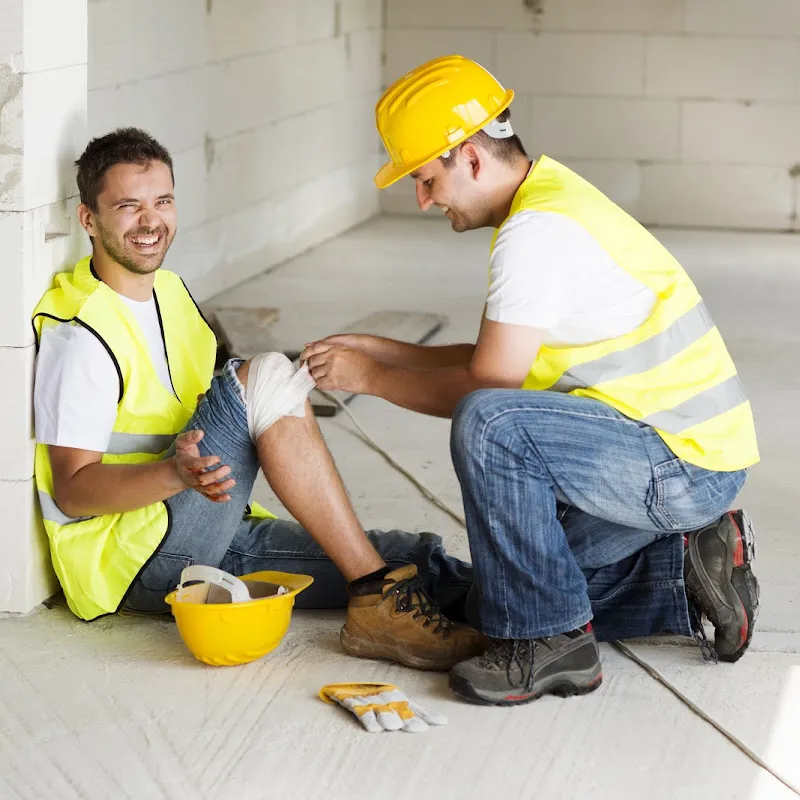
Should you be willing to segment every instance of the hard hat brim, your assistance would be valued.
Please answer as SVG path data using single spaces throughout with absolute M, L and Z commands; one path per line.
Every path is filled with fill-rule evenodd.
M 492 115 L 485 120 L 481 126 L 470 131 L 462 137 L 451 142 L 433 154 L 412 163 L 398 164 L 390 161 L 383 165 L 374 178 L 375 185 L 380 189 L 385 189 L 426 164 L 430 163 L 444 153 L 462 143 L 473 136 L 508 108 L 513 100 L 515 95 L 514 91 L 509 89 L 503 102 Z
M 390 161 L 383 165 L 374 178 L 375 185 L 380 189 L 384 189 L 390 186 L 423 164 L 409 166 L 407 165 L 397 165 Z

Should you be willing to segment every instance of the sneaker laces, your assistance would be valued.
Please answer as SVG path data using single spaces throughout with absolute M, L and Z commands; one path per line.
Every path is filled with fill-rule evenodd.
M 505 669 L 509 685 L 516 689 L 523 688 L 527 692 L 533 692 L 534 676 L 534 659 L 536 642 L 529 640 L 515 640 L 493 639 L 484 654 L 478 657 L 478 665 L 485 669 Z M 515 665 L 519 673 L 519 680 L 514 674 Z
M 420 577 L 416 576 L 392 583 L 383 594 L 380 604 L 392 597 L 397 596 L 396 605 L 397 610 L 401 612 L 414 612 L 412 619 L 424 618 L 423 627 L 428 628 L 433 624 L 433 634 L 441 633 L 445 640 L 450 636 L 454 626 L 450 620 L 444 616 L 434 601 L 427 595 Z

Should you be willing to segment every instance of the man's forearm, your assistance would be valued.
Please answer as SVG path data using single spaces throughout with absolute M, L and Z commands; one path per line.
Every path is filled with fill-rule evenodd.
M 417 412 L 440 417 L 451 417 L 459 401 L 468 394 L 479 389 L 489 387 L 470 373 L 466 367 L 457 367 L 425 370 L 382 364 L 375 374 L 368 393 L 380 397 L 390 402 Z
M 374 337 L 366 351 L 371 357 L 385 364 L 406 367 L 412 369 L 425 370 L 452 367 L 465 367 L 469 365 L 475 348 L 474 344 L 457 344 L 430 346 L 413 344 L 380 337 Z
M 180 479 L 174 467 L 174 460 L 170 458 L 162 461 L 139 464 L 113 464 L 91 463 L 79 469 L 56 494 L 56 502 L 63 513 L 72 517 L 93 516 L 131 511 L 168 499 L 186 488 Z

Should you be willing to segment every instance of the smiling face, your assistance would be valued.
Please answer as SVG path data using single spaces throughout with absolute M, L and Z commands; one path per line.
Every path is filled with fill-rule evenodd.
M 419 208 L 424 211 L 435 205 L 447 216 L 454 231 L 461 232 L 477 229 L 491 224 L 491 209 L 486 196 L 484 183 L 485 178 L 480 169 L 476 169 L 476 157 L 479 163 L 485 159 L 477 155 L 474 147 L 469 145 L 454 150 L 449 157 L 450 161 L 447 167 L 439 157 L 410 174 L 416 183 L 416 195 Z
M 130 163 L 119 163 L 108 169 L 104 176 L 103 189 L 97 197 L 97 207 L 94 211 L 84 204 L 79 210 L 82 224 L 92 238 L 95 254 L 103 253 L 126 270 L 137 275 L 147 275 L 160 268 L 176 232 L 177 216 L 173 192 L 174 188 L 170 169 L 167 164 L 155 160 L 142 165 Z

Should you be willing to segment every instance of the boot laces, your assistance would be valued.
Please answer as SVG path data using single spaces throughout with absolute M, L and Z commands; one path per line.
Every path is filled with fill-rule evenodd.
M 433 627 L 432 632 L 436 634 L 440 633 L 445 640 L 450 636 L 453 629 L 453 623 L 442 614 L 439 608 L 427 594 L 419 575 L 392 583 L 382 595 L 381 603 L 396 595 L 395 607 L 400 612 L 413 612 L 413 619 L 423 618 L 423 627 L 428 628 Z
M 706 634 L 703 623 L 704 609 L 702 599 L 699 593 L 691 590 L 687 584 L 686 591 L 688 603 L 689 619 L 693 637 L 701 652 L 704 661 L 712 663 L 718 663 L 717 655 Z M 690 548 L 686 547 L 684 553 L 685 575 L 687 576 L 693 572 L 695 568 L 691 561 Z M 693 535 L 698 535 L 715 525 L 710 525 Z
M 516 689 L 523 688 L 527 692 L 533 692 L 534 676 L 534 659 L 537 642 L 530 640 L 515 640 L 493 639 L 488 649 L 479 659 L 479 667 L 486 669 L 505 669 L 509 685 Z
M 704 661 L 716 664 L 718 660 L 716 652 L 707 637 L 703 623 L 703 614 L 698 604 L 690 598 L 688 603 L 690 620 L 694 638 L 700 649 Z

